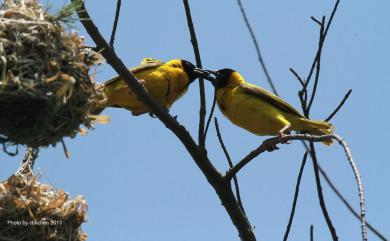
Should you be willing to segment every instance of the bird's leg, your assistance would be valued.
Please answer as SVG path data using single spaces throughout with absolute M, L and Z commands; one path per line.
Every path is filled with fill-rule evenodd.
M 279 129 L 278 136 L 280 139 L 283 139 L 285 135 L 286 136 L 287 135 L 283 133 L 287 130 L 287 129 L 291 127 L 291 124 L 289 123 L 287 124 L 280 130 Z M 292 141 L 288 141 L 284 143 L 289 144 L 292 143 L 290 142 Z

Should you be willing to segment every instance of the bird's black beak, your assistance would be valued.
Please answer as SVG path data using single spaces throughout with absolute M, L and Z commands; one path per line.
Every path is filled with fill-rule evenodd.
M 193 71 L 194 75 L 195 75 L 199 78 L 207 79 L 208 80 L 214 85 L 215 83 L 215 79 L 216 73 L 215 71 L 205 70 L 198 68 L 194 68 Z
M 204 78 L 208 80 L 209 80 L 214 87 L 216 86 L 216 79 L 218 75 L 218 72 L 217 71 L 207 70 L 203 70 L 206 74 L 207 72 L 207 78 Z
M 194 74 L 198 77 L 204 78 L 207 77 L 208 73 L 202 69 L 198 68 L 194 68 L 193 71 Z

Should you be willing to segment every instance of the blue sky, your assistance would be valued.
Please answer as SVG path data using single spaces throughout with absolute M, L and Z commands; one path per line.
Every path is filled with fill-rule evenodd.
M 89 205 L 88 222 L 83 226 L 90 240 L 183 241 L 239 240 L 237 233 L 216 195 L 179 141 L 159 121 L 148 116 L 133 117 L 126 110 L 112 109 L 103 113 L 112 117 L 108 125 L 99 125 L 86 136 L 65 140 L 72 157 L 67 161 L 60 146 L 42 149 L 35 168 L 43 173 L 42 180 L 75 196 L 81 194 L 85 196 Z M 349 89 L 353 88 L 353 93 L 343 108 L 332 121 L 338 133 L 349 143 L 363 178 L 367 204 L 367 219 L 385 235 L 390 238 L 389 176 L 390 168 L 387 150 L 390 143 L 388 139 L 388 97 L 390 69 L 388 65 L 390 29 L 388 13 L 390 2 L 386 0 L 368 1 L 342 1 L 325 45 L 322 62 L 321 82 L 311 115 L 313 119 L 325 119 Z M 287 68 L 291 67 L 306 77 L 317 46 L 318 28 L 309 16 L 329 15 L 334 1 L 284 1 L 243 1 L 262 50 L 263 56 L 281 96 L 296 107 L 300 107 L 297 92 L 300 86 Z M 288 219 L 295 185 L 304 149 L 299 142 L 283 146 L 276 152 L 263 154 L 240 172 L 239 178 L 244 206 L 259 240 L 282 240 Z M 137 65 L 144 56 L 165 60 L 180 58 L 195 62 L 185 17 L 182 1 L 123 1 L 115 48 L 118 54 L 129 67 Z M 235 1 L 199 1 L 190 1 L 204 68 L 215 69 L 227 67 L 239 70 L 248 81 L 270 89 L 260 68 L 254 48 Z M 289 240 L 309 240 L 309 227 L 314 224 L 315 241 L 331 240 L 318 204 L 312 165 L 309 160 L 305 169 L 296 213 Z M 341 148 L 337 144 L 329 148 L 319 144 L 317 149 L 320 163 L 354 207 L 359 207 L 355 180 Z M 341 240 L 360 240 L 360 226 L 323 181 L 324 194 L 329 212 Z M 265 140 L 234 126 L 217 111 L 222 133 L 233 160 L 237 161 Z M 193 135 L 197 135 L 199 98 L 197 82 L 171 110 Z M 105 36 L 109 39 L 116 1 L 93 1 L 87 0 L 86 4 L 94 21 Z M 212 127 L 207 140 L 208 153 L 214 164 L 222 171 L 226 170 L 227 164 Z M 17 169 L 22 155 L 10 157 L 0 153 L 0 178 L 5 179 Z M 96 81 L 103 82 L 114 76 L 115 72 L 106 64 L 97 68 Z M 212 101 L 212 87 L 206 83 L 208 103 Z M 81 35 L 87 36 L 82 26 L 77 25 Z M 369 232 L 369 240 L 378 239 Z M 88 45 L 93 43 L 86 37 Z

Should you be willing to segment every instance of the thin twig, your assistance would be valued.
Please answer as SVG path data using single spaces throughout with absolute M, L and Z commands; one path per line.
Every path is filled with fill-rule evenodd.
M 250 34 L 257 53 L 258 59 L 269 84 L 274 94 L 278 95 L 278 93 L 274 84 L 267 69 L 260 50 L 259 44 L 253 30 L 247 17 L 246 12 L 241 1 L 242 0 L 237 0 L 240 10 L 247 28 Z
M 338 6 L 340 2 L 340 0 L 337 0 L 334 6 L 330 17 L 324 32 L 323 40 L 324 42 L 327 35 L 329 29 L 334 18 L 336 12 L 338 8 Z M 318 57 L 319 57 L 321 50 L 322 52 L 322 47 L 321 49 L 318 49 L 312 64 L 307 78 L 306 79 L 306 86 L 309 84 L 311 77 L 314 71 L 315 65 Z
M 295 189 L 294 197 L 291 211 L 288 223 L 285 234 L 283 240 L 283 241 L 287 241 L 288 237 L 291 227 L 293 219 L 295 212 L 297 202 L 300 186 L 301 179 L 306 162 L 308 154 L 308 152 L 306 151 L 303 157 L 301 165 L 297 179 L 297 181 Z
M 70 158 L 70 154 L 67 148 L 66 144 L 63 139 L 62 137 L 61 142 L 63 149 L 65 157 L 68 159 Z
M 206 101 L 205 94 L 204 79 L 199 77 L 200 106 L 199 115 L 199 128 L 198 139 L 199 145 L 204 152 L 205 146 L 205 128 L 206 106 Z M 196 35 L 195 30 L 192 19 L 190 7 L 188 1 L 189 0 L 183 0 L 187 21 L 188 26 L 191 38 L 191 41 L 193 48 L 196 61 L 196 64 L 198 68 L 202 68 L 202 66 L 199 48 Z
M 311 19 L 319 25 L 321 26 L 322 24 L 322 22 L 318 20 L 318 19 L 313 16 L 311 16 Z
M 291 73 L 292 71 L 292 73 L 300 83 L 303 88 L 305 86 L 305 82 L 298 74 L 294 69 L 290 68 L 289 69 Z
M 112 31 L 109 44 L 112 49 L 114 49 L 114 44 L 116 32 L 119 18 L 120 14 L 121 4 L 121 0 L 117 0 L 116 10 L 114 22 Z
M 357 211 L 356 212 L 352 206 L 340 192 L 335 185 L 331 180 L 327 174 L 320 165 L 319 167 L 318 165 L 320 173 L 324 179 L 328 184 L 332 190 L 343 203 L 347 208 L 354 216 L 360 220 L 360 216 Z M 372 231 L 377 237 L 383 241 L 388 241 L 388 239 L 375 228 L 368 222 L 366 222 L 368 229 Z
M 324 33 L 324 37 L 326 37 L 327 34 L 333 20 L 336 12 L 338 8 L 340 1 L 341 0 L 337 0 L 335 4 L 330 17 L 328 22 Z
M 316 61 L 316 65 L 315 78 L 314 84 L 310 99 L 306 109 L 308 114 L 309 113 L 312 106 L 315 96 L 317 92 L 317 88 L 318 86 L 320 73 L 321 61 L 322 50 L 324 41 L 324 30 L 325 20 L 325 16 L 323 16 L 322 19 L 321 23 L 319 41 L 319 45 L 318 49 L 319 49 Z
M 338 140 L 339 144 L 343 146 L 344 150 L 350 165 L 353 171 L 358 187 L 359 200 L 360 208 L 361 231 L 362 233 L 362 240 L 365 241 L 367 240 L 366 219 L 365 212 L 365 202 L 364 197 L 365 197 L 364 193 L 363 184 L 360 173 L 353 158 L 352 159 L 352 154 L 350 149 L 344 139 L 337 135 L 335 135 L 337 140 Z
M 229 166 L 229 168 L 231 168 L 233 167 L 233 163 L 225 145 L 221 134 L 217 118 L 215 117 L 214 119 L 215 127 L 217 134 L 218 139 L 222 149 L 228 162 Z M 245 212 L 241 197 L 240 192 L 237 175 L 236 177 L 236 174 L 233 178 L 235 189 L 237 201 L 240 207 L 244 213 L 246 213 Z
M 314 170 L 316 183 L 318 197 L 319 199 L 319 203 L 324 217 L 332 237 L 333 241 L 337 241 L 338 240 L 338 236 L 337 235 L 336 230 L 333 225 L 326 207 L 325 202 L 323 195 L 322 189 L 321 182 L 318 169 L 318 161 L 316 155 L 314 144 L 311 140 L 310 142 L 310 152 Z
M 235 175 L 244 167 L 251 162 L 251 161 L 264 152 L 268 151 L 272 151 L 278 149 L 276 145 L 285 143 L 292 140 L 305 140 L 309 141 L 320 142 L 331 139 L 336 138 L 332 134 L 328 135 L 317 136 L 313 135 L 305 134 L 292 134 L 288 135 L 284 135 L 283 137 L 274 137 L 264 140 L 261 145 L 247 155 L 237 163 L 234 167 L 229 169 L 225 174 L 224 178 L 229 180 Z
M 339 111 L 346 101 L 352 92 L 352 89 L 350 89 L 346 94 L 342 100 L 336 108 L 336 109 L 324 120 L 328 122 L 329 121 L 333 118 L 335 114 Z
M 319 21 L 313 17 L 312 18 L 316 23 L 320 25 L 320 35 L 318 47 L 317 52 L 314 59 L 312 64 L 305 84 L 299 94 L 306 96 L 306 98 L 300 98 L 303 112 L 307 118 L 309 118 L 311 106 L 312 106 L 315 96 L 319 80 L 321 59 L 321 55 L 323 48 L 324 43 L 326 38 L 327 32 L 324 28 L 325 22 L 325 15 L 319 24 Z M 315 175 L 317 191 L 319 199 L 320 206 L 324 217 L 331 234 L 334 241 L 338 240 L 337 234 L 335 229 L 330 218 L 327 210 L 325 205 L 325 201 L 323 196 L 320 177 L 319 178 L 318 163 L 317 158 L 313 142 L 311 140 L 310 144 L 310 148 L 309 148 L 313 163 L 313 167 Z M 310 97 L 309 104 L 307 103 L 307 88 L 310 82 L 315 66 L 316 68 L 316 73 L 314 86 Z M 334 17 L 338 4 L 336 3 L 333 9 L 332 13 Z M 331 17 L 326 29 L 329 29 L 331 23 L 333 18 Z
M 314 241 L 314 227 L 312 224 L 310 227 L 310 241 Z
M 216 92 L 217 92 L 215 88 L 214 93 L 213 100 L 210 113 L 207 119 L 207 121 L 205 130 L 205 134 L 204 135 L 206 140 L 208 131 L 215 109 L 216 103 Z
M 316 61 L 320 54 L 319 53 L 323 50 L 319 48 L 314 59 L 306 81 L 303 80 L 294 70 L 290 69 L 290 70 L 295 76 L 303 87 L 303 91 L 299 95 L 300 99 L 302 103 L 304 112 L 306 112 L 304 104 L 307 100 L 307 93 L 306 88 L 308 84 L 315 67 Z M 251 35 L 253 41 L 257 50 L 259 49 L 256 38 L 254 34 L 247 18 L 244 10 L 240 1 L 238 0 L 238 2 L 246 24 Z M 324 41 L 328 32 L 338 7 L 340 0 L 337 0 L 334 6 L 330 17 L 327 25 L 324 32 Z M 329 121 L 337 112 L 342 106 L 350 94 L 350 90 L 349 92 L 340 104 L 336 109 L 325 121 Z M 259 59 L 266 74 L 268 73 L 265 67 L 264 62 L 261 57 L 260 51 L 258 51 Z M 372 231 L 376 234 L 383 240 L 387 239 L 372 227 Z M 318 20 L 312 17 L 313 21 L 314 21 L 318 24 L 321 24 Z M 337 195 L 342 201 L 345 200 L 342 195 Z M 257 154 L 253 152 L 247 156 L 253 155 Z M 273 89 L 274 93 L 276 93 L 276 89 Z M 331 189 L 337 194 L 336 190 Z M 348 203 L 345 203 L 348 209 Z M 327 183 L 332 187 L 330 182 Z M 357 212 L 350 211 L 354 214 Z M 320 172 L 322 170 L 319 165 Z M 271 88 L 273 85 L 271 81 Z M 324 176 L 323 172 L 320 174 Z M 304 141 L 301 142 L 305 145 Z M 227 172 L 226 176 L 230 173 Z M 359 215 L 354 215 L 357 216 L 359 219 Z M 368 227 L 371 229 L 369 224 Z M 248 159 L 250 163 L 250 158 Z M 309 115 L 304 114 L 307 116 Z
M 231 180 L 233 176 L 237 174 L 242 168 L 251 162 L 251 161 L 262 153 L 268 151 L 272 151 L 278 149 L 277 144 L 284 144 L 290 141 L 295 140 L 304 140 L 308 141 L 319 142 L 335 139 L 338 140 L 335 134 L 324 135 L 318 136 L 319 135 L 301 134 L 288 134 L 290 135 L 285 135 L 281 137 L 274 137 L 264 140 L 261 145 L 251 152 L 237 163 L 234 167 L 229 169 L 225 174 L 224 179 Z

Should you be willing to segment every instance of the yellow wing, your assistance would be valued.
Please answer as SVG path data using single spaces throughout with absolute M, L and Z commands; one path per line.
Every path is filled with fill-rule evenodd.
M 305 118 L 302 114 L 291 105 L 279 97 L 266 90 L 259 87 L 258 86 L 247 83 L 245 84 L 241 84 L 240 87 L 243 92 L 243 93 L 254 96 L 254 97 L 259 98 L 264 101 L 265 101 L 274 107 L 284 112 Z
M 129 69 L 129 70 L 132 74 L 136 74 L 142 71 L 143 71 L 158 67 L 164 64 L 164 62 L 160 61 L 158 62 L 145 62 L 145 63 L 135 67 Z M 104 85 L 107 86 L 113 84 L 118 80 L 123 79 L 119 76 L 117 76 L 105 82 Z M 143 62 L 145 59 L 142 61 Z
M 146 58 L 142 59 L 142 60 L 140 64 L 142 64 L 140 65 L 151 63 L 165 63 L 162 61 L 157 59 L 151 58 Z

